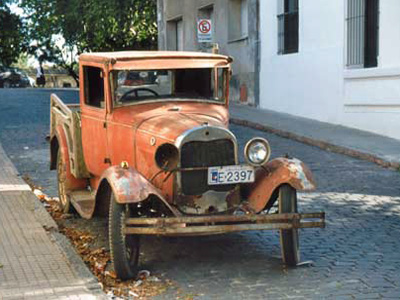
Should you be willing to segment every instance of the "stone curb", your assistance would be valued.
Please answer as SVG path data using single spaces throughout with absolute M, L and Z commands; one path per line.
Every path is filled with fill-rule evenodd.
M 342 146 L 337 145 L 324 141 L 315 139 L 297 134 L 288 131 L 282 130 L 266 125 L 264 125 L 250 121 L 237 118 L 230 118 L 230 122 L 237 125 L 240 125 L 259 130 L 275 134 L 279 136 L 297 141 L 308 145 L 315 146 L 328 151 L 346 155 L 352 157 L 372 162 L 381 166 L 387 168 L 398 170 L 400 169 L 400 163 L 386 160 L 378 156 Z
M 105 295 L 102 291 L 101 286 L 96 277 L 93 275 L 74 248 L 68 238 L 60 232 L 58 226 L 39 200 L 35 196 L 31 196 L 35 198 L 35 216 L 39 223 L 43 226 L 50 236 L 52 241 L 55 243 L 62 253 L 67 259 L 70 265 L 74 271 L 84 282 L 85 287 L 92 292 L 96 292 L 100 295 Z

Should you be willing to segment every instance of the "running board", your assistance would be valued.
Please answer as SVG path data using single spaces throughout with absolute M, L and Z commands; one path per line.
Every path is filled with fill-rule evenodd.
M 75 208 L 78 212 L 83 218 L 87 219 L 91 218 L 95 208 L 95 194 L 87 190 L 80 190 L 78 191 L 74 191 L 69 195 L 72 203 Z

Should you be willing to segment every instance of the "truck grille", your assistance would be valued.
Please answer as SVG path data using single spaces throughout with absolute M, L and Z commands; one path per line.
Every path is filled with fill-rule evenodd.
M 206 142 L 195 141 L 184 144 L 181 149 L 181 168 L 203 167 L 218 166 L 235 165 L 235 146 L 232 140 L 225 139 Z M 181 171 L 181 185 L 183 194 L 188 195 L 200 195 L 209 190 L 222 191 L 227 191 L 233 188 L 234 185 L 209 186 L 207 183 L 207 170 L 198 170 L 194 171 Z

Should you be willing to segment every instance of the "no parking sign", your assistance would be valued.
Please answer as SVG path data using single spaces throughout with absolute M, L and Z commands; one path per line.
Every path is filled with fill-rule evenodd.
M 197 22 L 197 32 L 198 42 L 202 43 L 203 42 L 212 42 L 212 21 L 209 19 L 199 19 Z

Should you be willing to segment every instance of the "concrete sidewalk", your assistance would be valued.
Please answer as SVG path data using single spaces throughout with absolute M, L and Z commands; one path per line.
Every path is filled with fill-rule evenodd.
M 247 106 L 234 103 L 231 103 L 230 108 L 231 122 L 236 124 L 248 126 L 253 128 L 270 132 L 311 145 L 316 146 L 331 151 L 374 162 L 382 166 L 398 169 L 400 168 L 400 140 L 395 139 L 343 126 L 326 123 L 282 113 Z
M 56 224 L 33 193 L 28 185 L 19 177 L 15 168 L 0 145 L 0 299 L 98 299 L 104 297 L 98 282 L 90 273 L 64 236 L 59 233 Z

